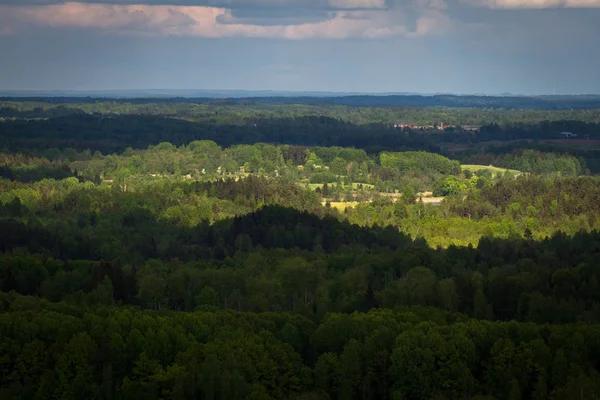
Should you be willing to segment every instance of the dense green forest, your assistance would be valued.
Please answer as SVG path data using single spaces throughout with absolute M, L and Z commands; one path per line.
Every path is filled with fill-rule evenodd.
M 439 399 L 599 399 L 600 393 L 600 184 L 594 138 L 600 136 L 598 109 L 556 111 L 527 109 L 356 107 L 259 101 L 33 100 L 6 99 L 1 105 L 0 138 L 0 399 L 9 399 Z M 394 129 L 396 121 L 437 124 L 441 115 L 458 126 L 441 131 L 436 127 Z M 556 139 L 564 131 L 576 132 L 581 139 Z M 459 127 L 476 121 L 482 126 L 476 131 Z
M 58 102 L 46 103 L 38 101 L 0 101 L 0 148 L 7 152 L 22 152 L 51 159 L 56 149 L 66 149 L 99 151 L 104 154 L 121 153 L 128 147 L 143 149 L 166 141 L 180 147 L 198 139 L 211 140 L 224 147 L 242 144 L 269 143 L 302 146 L 335 146 L 359 148 L 370 154 L 377 154 L 383 151 L 425 151 L 438 153 L 467 163 L 474 155 L 489 154 L 500 157 L 523 148 L 549 153 L 558 153 L 576 156 L 594 173 L 600 172 L 600 113 L 598 109 L 560 110 L 427 107 L 354 107 L 331 105 L 264 104 L 211 102 L 205 103 L 181 102 L 118 101 Z M 578 135 L 571 140 L 563 140 L 562 131 Z M 495 160 L 503 166 L 511 164 Z
M 181 99 L 170 100 L 132 99 L 121 100 L 95 99 L 88 101 L 80 99 L 64 99 L 65 101 L 50 102 L 46 99 L 0 99 L 0 118 L 11 119 L 53 118 L 66 116 L 97 115 L 113 116 L 130 115 L 162 116 L 199 122 L 209 122 L 233 125 L 256 121 L 305 117 L 325 117 L 356 124 L 395 124 L 400 123 L 420 125 L 444 124 L 448 125 L 533 124 L 548 121 L 566 123 L 573 121 L 600 124 L 600 108 L 570 108 L 557 110 L 539 109 L 506 108 L 490 106 L 484 107 L 454 107 L 450 105 L 434 107 L 417 107 L 409 104 L 398 107 L 356 107 L 332 104 L 280 104 L 269 102 L 254 102 L 245 100 L 200 102 Z

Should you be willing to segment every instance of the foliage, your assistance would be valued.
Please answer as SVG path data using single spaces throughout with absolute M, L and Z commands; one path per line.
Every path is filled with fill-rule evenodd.
M 598 123 L 596 110 L 563 111 L 372 108 L 283 104 L 285 100 L 259 101 L 77 101 L 56 99 L 51 101 L 4 102 L 1 113 L 0 196 L 0 399 L 127 399 L 132 398 L 165 399 L 558 399 L 599 398 L 600 320 L 600 178 L 587 175 L 591 164 L 572 151 L 472 150 L 487 140 L 553 137 L 558 129 L 572 129 L 593 136 Z M 415 130 L 391 128 L 397 118 L 435 122 L 486 123 L 478 134 L 461 128 Z M 442 143 L 472 147 L 455 157 L 478 165 L 466 165 L 440 154 Z M 545 108 L 585 101 L 581 99 L 507 101 Z M 429 100 L 497 106 L 499 99 L 436 98 Z M 520 170 L 521 174 L 504 173 L 489 165 Z M 339 101 L 364 102 L 359 98 Z

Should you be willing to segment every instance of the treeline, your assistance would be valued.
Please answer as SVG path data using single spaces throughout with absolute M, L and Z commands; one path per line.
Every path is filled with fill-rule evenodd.
M 225 147 L 237 144 L 253 144 L 259 142 L 311 146 L 335 146 L 360 148 L 368 152 L 420 150 L 441 153 L 440 143 L 460 144 L 527 139 L 561 139 L 560 132 L 567 131 L 575 133 L 582 138 L 597 139 L 600 126 L 597 115 L 583 121 L 568 119 L 557 121 L 536 121 L 518 124 L 478 123 L 482 126 L 479 132 L 464 131 L 459 128 L 450 128 L 445 131 L 400 129 L 392 127 L 397 121 L 360 123 L 335 116 L 323 116 L 316 112 L 287 117 L 276 114 L 269 116 L 235 114 L 235 120 L 220 120 L 229 113 L 216 110 L 198 119 L 182 117 L 178 114 L 168 115 L 115 115 L 78 114 L 46 118 L 24 119 L 6 119 L 0 123 L 0 145 L 11 151 L 48 151 L 54 148 L 99 151 L 103 154 L 121 152 L 127 147 L 137 149 L 167 141 L 178 146 L 200 139 L 211 140 Z M 446 121 L 435 121 L 436 124 L 452 124 Z M 360 109 L 356 112 L 358 117 L 362 116 Z
M 137 185 L 164 179 L 179 180 L 183 179 L 207 181 L 226 178 L 241 178 L 250 174 L 268 177 L 286 183 L 332 183 L 332 197 L 346 195 L 346 190 L 356 194 L 356 183 L 387 192 L 404 191 L 409 186 L 416 191 L 431 189 L 437 181 L 450 174 L 459 174 L 460 168 L 459 164 L 440 155 L 426 152 L 383 153 L 379 156 L 371 156 L 361 149 L 337 147 L 311 147 L 283 145 L 278 146 L 261 143 L 253 145 L 237 145 L 223 149 L 214 142 L 202 140 L 178 147 L 166 142 L 141 150 L 126 148 L 123 153 L 104 156 L 100 153 L 87 150 L 80 152 L 69 149 L 62 151 L 49 152 L 45 155 L 55 161 L 19 154 L 9 155 L 0 153 L 0 174 L 9 179 L 24 182 L 34 182 L 45 178 L 58 179 L 72 176 L 97 183 L 108 182 L 113 183 L 125 191 Z
M 417 170 L 422 171 L 433 170 L 443 174 L 450 175 L 460 173 L 460 163 L 456 161 L 450 160 L 445 157 L 436 154 L 421 152 L 414 152 L 392 153 L 382 152 L 379 157 L 380 163 L 383 168 L 397 170 L 401 173 L 406 173 Z
M 562 132 L 571 132 L 583 138 L 598 138 L 599 132 L 598 128 L 600 124 L 597 120 L 593 121 L 562 120 L 558 121 L 541 121 L 537 123 L 512 123 L 504 125 L 492 124 L 482 126 L 476 137 L 477 141 L 507 140 L 532 139 L 565 139 L 559 134 Z
M 0 154 L 0 176 L 14 181 L 27 182 L 74 177 L 99 184 L 108 183 L 123 191 L 134 190 L 136 186 L 152 184 L 162 179 L 175 180 L 207 181 L 231 178 L 240 179 L 250 174 L 262 176 L 285 183 L 297 183 L 308 188 L 308 184 L 328 184 L 328 190 L 320 193 L 324 200 L 338 201 L 371 200 L 380 193 L 431 192 L 438 197 L 462 193 L 491 184 L 494 178 L 485 168 L 474 174 L 467 171 L 461 174 L 459 162 L 434 153 L 420 152 L 384 152 L 372 156 L 362 149 L 338 147 L 312 147 L 268 144 L 238 145 L 223 149 L 213 141 L 200 140 L 178 147 L 166 141 L 144 150 L 125 149 L 122 154 L 103 155 L 99 152 L 51 149 L 43 152 L 46 158 L 20 154 Z M 497 161 L 526 169 L 522 172 L 536 175 L 577 176 L 588 172 L 577 159 L 563 154 L 526 152 L 496 160 L 484 155 L 480 156 L 462 157 L 467 162 L 492 163 Z
M 60 180 L 77 176 L 64 160 L 55 160 L 51 161 L 45 158 L 28 156 L 23 154 L 12 154 L 0 153 L 0 177 L 13 181 L 32 183 L 44 179 L 49 179 Z
M 332 104 L 352 106 L 407 107 L 458 107 L 481 108 L 522 109 L 559 110 L 584 109 L 600 109 L 600 96 L 538 96 L 534 97 L 514 96 L 504 96 L 500 97 L 490 96 L 476 96 L 434 95 L 430 96 L 412 95 L 389 95 L 385 96 L 363 95 L 354 95 L 352 96 L 328 97 L 323 98 L 309 97 L 273 97 L 240 99 L 239 101 L 249 101 L 266 104 L 274 103 L 293 104 Z
M 588 170 L 593 174 L 598 174 L 600 171 L 600 150 L 596 149 L 594 143 L 586 144 L 586 142 L 581 142 L 571 146 L 568 140 L 560 143 L 520 140 L 508 143 L 485 146 L 476 150 L 467 150 L 448 152 L 447 156 L 460 160 L 463 164 L 484 162 L 483 166 L 494 162 L 494 165 L 510 165 L 527 150 L 542 154 L 552 153 L 556 156 L 563 157 L 572 157 L 576 159 L 579 164 L 582 171 Z M 509 157 L 505 164 L 504 157 Z M 577 163 L 573 159 L 572 163 Z M 531 168 L 531 161 L 529 164 Z
M 226 147 L 238 144 L 252 144 L 260 142 L 309 146 L 336 146 L 362 148 L 370 152 L 377 152 L 381 149 L 439 151 L 439 147 L 422 135 L 417 133 L 401 135 L 393 128 L 388 125 L 356 125 L 333 118 L 313 116 L 279 119 L 264 119 L 251 124 L 227 125 L 207 121 L 191 122 L 178 119 L 153 116 L 136 116 L 132 115 L 111 117 L 87 115 L 79 115 L 47 119 L 25 120 L 6 120 L 1 122 L 0 145 L 12 152 L 19 151 L 42 155 L 55 149 L 71 148 L 80 151 L 88 149 L 106 154 L 123 152 L 128 146 L 137 149 L 165 142 L 180 146 L 199 139 L 210 140 Z
M 493 165 L 498 167 L 516 170 L 527 173 L 533 174 L 546 175 L 577 176 L 585 174 L 588 170 L 586 166 L 585 160 L 574 157 L 567 154 L 545 153 L 528 149 L 523 150 L 515 150 L 511 153 L 499 155 L 488 153 L 475 154 L 465 157 L 461 157 L 461 161 L 465 164 Z

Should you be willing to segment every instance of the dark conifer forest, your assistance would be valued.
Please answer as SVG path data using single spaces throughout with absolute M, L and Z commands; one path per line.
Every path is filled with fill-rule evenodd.
M 266 400 L 468 399 L 543 400 L 600 399 L 600 108 L 597 98 L 487 98 L 452 96 L 374 98 L 355 96 L 340 98 L 152 99 L 0 98 L 0 399 L 243 399 Z

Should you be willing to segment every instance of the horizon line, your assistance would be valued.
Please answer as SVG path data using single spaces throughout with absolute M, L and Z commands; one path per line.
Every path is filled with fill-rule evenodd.
M 313 95 L 320 95 L 319 97 L 375 96 L 456 96 L 499 97 L 565 97 L 600 96 L 600 94 L 588 93 L 543 93 L 531 94 L 504 92 L 500 93 L 470 92 L 417 92 L 391 91 L 387 92 L 371 91 L 338 91 L 316 90 L 287 90 L 265 89 L 186 89 L 154 88 L 134 89 L 136 88 L 119 89 L 0 89 L 0 97 L 29 97 L 33 94 L 44 94 L 44 97 L 66 97 L 65 94 L 76 95 L 73 97 L 94 97 L 88 94 L 139 92 L 150 94 L 154 92 L 167 92 L 160 97 L 175 97 L 190 98 L 199 97 L 188 92 L 207 93 L 202 97 L 215 98 L 214 94 L 221 94 L 264 93 L 285 94 L 291 97 L 316 97 Z M 135 98 L 135 96 L 123 95 L 124 98 Z M 251 97 L 277 97 L 275 96 L 247 96 Z M 239 96 L 231 96 L 230 98 L 241 97 Z M 182 95 L 187 92 L 188 96 Z

